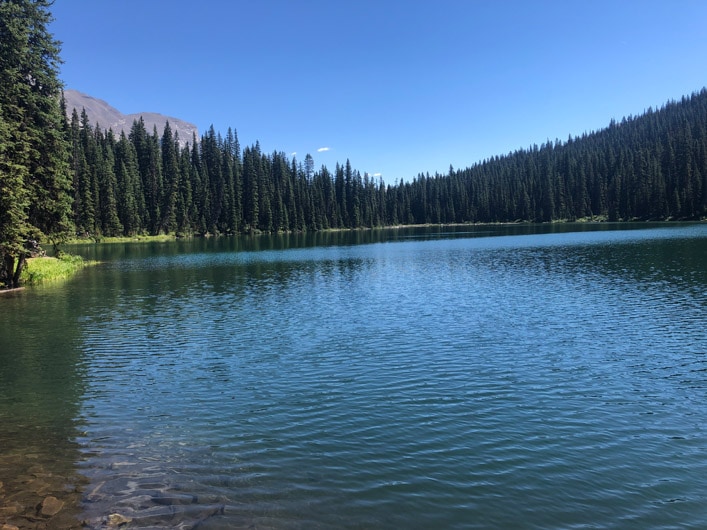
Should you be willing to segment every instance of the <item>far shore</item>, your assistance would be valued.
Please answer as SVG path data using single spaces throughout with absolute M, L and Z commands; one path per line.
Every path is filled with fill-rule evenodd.
M 385 226 L 346 228 L 328 228 L 315 231 L 285 231 L 269 232 L 253 229 L 248 232 L 215 234 L 210 233 L 202 234 L 179 234 L 173 233 L 169 234 L 120 236 L 90 236 L 72 238 L 63 243 L 69 245 L 89 244 L 144 243 L 153 243 L 170 242 L 182 239 L 213 237 L 220 237 L 266 235 L 296 235 L 308 233 L 345 232 L 357 231 L 390 230 L 433 227 L 471 227 L 500 226 L 569 224 L 647 223 L 706 222 L 707 218 L 688 220 L 664 219 L 639 219 L 611 221 L 604 216 L 591 217 L 572 220 L 555 220 L 547 222 L 537 222 L 520 220 L 490 223 L 442 223 L 402 224 Z

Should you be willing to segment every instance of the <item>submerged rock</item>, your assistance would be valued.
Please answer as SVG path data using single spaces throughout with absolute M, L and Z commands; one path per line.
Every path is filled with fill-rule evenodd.
M 198 502 L 198 498 L 196 496 L 188 494 L 160 494 L 153 497 L 152 499 L 156 504 L 169 506 L 172 505 L 183 505 L 194 504 Z
M 47 496 L 42 502 L 40 506 L 40 514 L 48 517 L 52 517 L 61 511 L 65 503 L 53 496 Z
M 13 502 L 0 507 L 0 517 L 12 516 L 22 511 L 23 507 L 19 502 Z
M 115 527 L 130 523 L 133 519 L 130 517 L 124 516 L 120 514 L 115 513 L 108 516 L 108 526 Z

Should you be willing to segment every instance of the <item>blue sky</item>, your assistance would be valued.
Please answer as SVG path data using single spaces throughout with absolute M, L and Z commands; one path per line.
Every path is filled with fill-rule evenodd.
M 707 86 L 707 2 L 700 0 L 566 0 L 558 1 L 478 0 L 340 0 L 203 0 L 57 0 L 51 10 L 56 20 L 49 28 L 63 44 L 61 77 L 66 86 L 105 100 L 124 113 L 157 112 L 193 122 L 202 133 L 211 125 L 224 135 L 229 126 L 237 131 L 242 147 L 259 141 L 264 152 L 282 151 L 302 161 L 307 153 L 313 156 L 316 168 L 349 161 L 356 170 L 382 176 L 386 183 L 413 179 L 419 172 L 446 173 L 450 164 L 461 169 L 489 157 L 606 127 L 610 120 L 639 114 Z

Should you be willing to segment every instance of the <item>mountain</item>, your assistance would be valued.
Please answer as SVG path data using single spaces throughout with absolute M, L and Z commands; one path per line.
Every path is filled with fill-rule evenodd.
M 183 120 L 152 112 L 145 112 L 130 114 L 124 114 L 110 105 L 105 101 L 72 89 L 67 89 L 64 93 L 68 117 L 70 118 L 74 108 L 80 114 L 84 108 L 91 125 L 98 125 L 105 130 L 112 129 L 117 137 L 122 130 L 128 135 L 133 122 L 142 116 L 147 131 L 152 134 L 153 126 L 157 128 L 158 136 L 162 136 L 166 122 L 169 121 L 173 133 L 178 133 L 181 146 L 192 141 L 193 133 L 199 134 L 196 126 Z

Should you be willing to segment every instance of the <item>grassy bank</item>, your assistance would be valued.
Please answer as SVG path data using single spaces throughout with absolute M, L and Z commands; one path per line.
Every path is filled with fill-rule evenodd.
M 75 238 L 71 239 L 66 242 L 68 244 L 105 243 L 123 243 L 156 242 L 167 242 L 176 240 L 177 236 L 174 234 L 161 234 L 159 235 L 146 235 L 126 236 L 96 237 Z
M 21 281 L 23 285 L 35 285 L 69 278 L 78 271 L 86 266 L 95 264 L 96 262 L 84 260 L 81 256 L 67 255 L 65 254 L 58 258 L 50 257 L 40 257 L 28 259 L 21 275 Z

